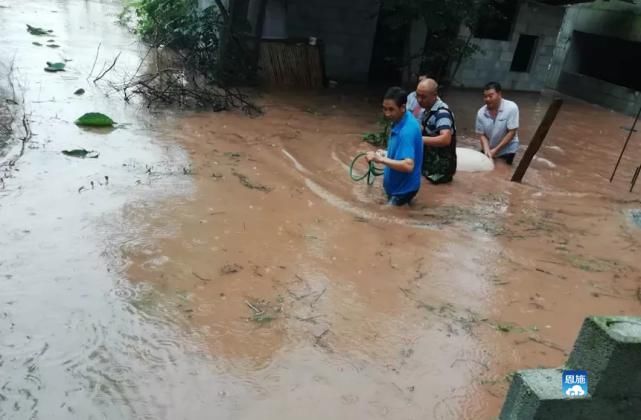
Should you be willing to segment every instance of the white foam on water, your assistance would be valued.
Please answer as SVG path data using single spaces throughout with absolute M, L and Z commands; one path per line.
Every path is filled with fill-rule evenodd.
M 556 168 L 556 164 L 547 159 L 538 157 L 539 156 L 535 156 L 535 161 L 538 163 L 548 167 L 549 169 L 553 169 Z
M 303 173 L 309 174 L 309 171 L 303 166 L 289 153 L 284 149 L 282 149 L 282 151 L 294 164 L 295 168 L 299 171 Z
M 565 154 L 564 150 L 561 147 L 557 146 L 544 146 L 548 149 L 556 151 L 560 153 Z

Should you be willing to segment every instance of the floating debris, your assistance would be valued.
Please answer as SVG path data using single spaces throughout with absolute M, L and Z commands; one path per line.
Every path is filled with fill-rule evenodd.
M 49 35 L 54 31 L 51 30 L 46 30 L 42 28 L 38 27 L 30 26 L 32 25 L 27 24 L 27 30 L 30 34 L 38 36 L 42 36 Z
M 101 113 L 86 113 L 76 120 L 75 124 L 79 126 L 96 127 L 111 127 L 115 124 L 113 120 L 109 117 Z
M 56 72 L 65 71 L 66 64 L 61 62 L 53 63 L 55 62 L 47 62 L 47 67 L 44 68 L 45 71 L 50 72 Z
M 77 89 L 74 93 L 76 95 L 83 95 L 85 92 L 85 90 L 81 88 Z
M 97 158 L 99 157 L 99 153 L 95 151 L 89 151 L 85 149 L 73 149 L 71 150 L 63 150 L 62 153 L 67 156 L 81 158 Z

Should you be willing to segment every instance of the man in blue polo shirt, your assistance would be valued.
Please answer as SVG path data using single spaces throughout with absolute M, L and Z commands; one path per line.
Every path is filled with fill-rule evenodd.
M 378 152 L 370 152 L 366 155 L 368 161 L 385 165 L 384 176 L 384 188 L 389 200 L 389 205 L 402 206 L 410 203 L 420 189 L 421 181 L 421 172 L 423 156 L 423 145 L 421 131 L 417 121 L 406 109 L 407 93 L 399 87 L 392 87 L 386 92 L 383 102 L 383 111 L 385 118 L 392 122 L 391 132 L 386 153 Z

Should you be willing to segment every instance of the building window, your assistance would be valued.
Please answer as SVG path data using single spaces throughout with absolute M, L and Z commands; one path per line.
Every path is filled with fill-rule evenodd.
M 617 85 L 641 91 L 641 79 L 639 75 L 639 63 L 641 63 L 641 43 L 623 39 L 582 32 L 574 31 L 570 50 L 566 58 L 564 72 L 577 73 Z M 596 59 L 602 57 L 607 57 L 607 59 Z
M 528 35 L 520 35 L 518 43 L 516 47 L 511 65 L 510 71 L 515 72 L 529 72 L 535 54 L 538 36 Z
M 481 12 L 475 28 L 473 28 L 473 34 L 476 38 L 497 40 L 504 41 L 509 41 L 512 30 L 513 24 L 516 18 L 518 10 L 518 1 L 512 1 L 490 0 L 486 6 Z

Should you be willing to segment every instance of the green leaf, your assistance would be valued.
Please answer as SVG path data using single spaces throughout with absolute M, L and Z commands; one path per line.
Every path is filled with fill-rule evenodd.
M 42 44 L 38 42 L 32 42 L 33 45 L 38 46 L 42 46 Z
M 61 71 L 65 69 L 65 63 L 56 63 L 49 61 L 47 61 L 47 67 L 55 70 L 56 71 Z
M 44 70 L 48 72 L 55 72 L 64 71 L 65 69 L 65 63 L 57 62 L 56 63 L 52 62 L 47 62 L 47 66 Z
M 85 149 L 73 149 L 71 150 L 63 150 L 62 153 L 67 156 L 81 158 L 98 158 L 99 154 L 98 152 L 94 151 L 89 151 Z
M 42 36 L 47 35 L 51 32 L 54 32 L 50 30 L 46 30 L 42 28 L 32 26 L 27 24 L 27 30 L 30 34 L 38 36 Z
M 98 127 L 110 127 L 114 125 L 114 121 L 109 117 L 101 113 L 86 113 L 77 120 L 76 119 L 75 124 L 79 126 Z
M 77 89 L 74 93 L 76 95 L 83 95 L 85 92 L 85 90 L 81 88 Z
M 59 48 L 60 46 L 56 44 L 48 44 L 47 47 L 52 48 Z

